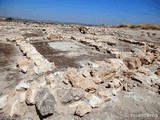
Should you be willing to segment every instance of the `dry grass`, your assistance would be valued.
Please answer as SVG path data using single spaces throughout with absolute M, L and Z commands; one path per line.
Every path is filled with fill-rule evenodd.
M 152 24 L 136 24 L 138 25 L 130 24 L 122 24 L 118 26 L 111 26 L 114 28 L 129 28 L 133 29 L 136 28 L 148 30 L 160 30 L 160 25 Z

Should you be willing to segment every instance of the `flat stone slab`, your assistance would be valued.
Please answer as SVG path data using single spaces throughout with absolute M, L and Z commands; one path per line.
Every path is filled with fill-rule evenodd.
M 55 41 L 57 42 L 53 42 L 47 43 L 54 49 L 56 49 L 62 51 L 76 51 L 81 49 L 86 46 L 84 46 L 84 45 L 69 41 Z

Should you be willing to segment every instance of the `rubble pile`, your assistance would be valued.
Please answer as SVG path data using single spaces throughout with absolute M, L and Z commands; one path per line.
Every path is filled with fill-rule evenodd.
M 26 42 L 27 41 L 23 41 L 23 37 L 21 36 L 22 37 L 17 37 L 17 41 L 16 42 L 19 47 L 19 48 L 26 57 L 18 60 L 18 64 L 19 70 L 25 73 L 28 71 L 30 74 L 31 75 L 35 73 L 36 74 L 38 74 L 45 73 L 45 72 L 53 70 L 55 67 L 54 63 L 51 63 L 40 54 L 31 44 Z

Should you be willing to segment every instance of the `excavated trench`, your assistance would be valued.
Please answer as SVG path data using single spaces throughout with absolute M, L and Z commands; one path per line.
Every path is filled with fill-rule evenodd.
M 62 68 L 75 67 L 77 68 L 81 66 L 80 63 L 82 61 L 91 61 L 102 60 L 106 58 L 112 58 L 116 57 L 111 55 L 104 53 L 106 54 L 96 51 L 97 50 L 92 50 L 90 47 L 80 43 L 73 41 L 69 41 L 65 40 L 67 41 L 62 41 L 44 42 L 40 42 L 32 43 L 39 53 L 43 55 L 48 61 L 53 62 L 54 62 L 57 68 L 62 69 Z

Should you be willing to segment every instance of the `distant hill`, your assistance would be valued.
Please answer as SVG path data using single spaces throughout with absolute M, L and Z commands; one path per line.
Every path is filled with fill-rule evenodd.
M 3 20 L 10 21 L 23 22 L 36 23 L 41 23 L 54 24 L 66 24 L 71 25 L 69 24 L 80 25 L 92 26 L 96 26 L 98 25 L 90 24 L 77 23 L 65 22 L 54 21 L 48 20 L 36 20 L 26 19 L 15 17 L 6 17 L 0 16 L 0 19 Z

